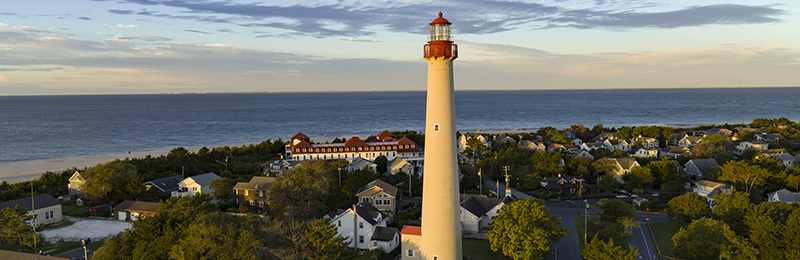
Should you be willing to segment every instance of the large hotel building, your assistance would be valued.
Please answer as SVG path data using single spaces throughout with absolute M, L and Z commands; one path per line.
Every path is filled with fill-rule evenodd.
M 350 159 L 361 158 L 369 160 L 373 160 L 382 155 L 390 161 L 398 157 L 405 158 L 414 158 L 422 156 L 422 152 L 414 141 L 404 137 L 396 140 L 396 136 L 388 131 L 383 131 L 377 135 L 377 139 L 373 141 L 365 142 L 355 135 L 343 143 L 312 143 L 309 137 L 301 133 L 294 135 L 285 145 L 285 156 L 284 158 L 297 161 L 316 159 L 327 160 Z

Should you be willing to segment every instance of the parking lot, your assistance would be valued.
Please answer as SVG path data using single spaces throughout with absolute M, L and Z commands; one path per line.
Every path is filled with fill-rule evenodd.
M 83 219 L 79 218 L 65 217 L 74 222 L 72 225 L 56 229 L 46 230 L 41 233 L 48 242 L 55 242 L 60 239 L 67 240 L 78 240 L 88 238 L 96 241 L 122 232 L 126 229 L 131 227 L 131 223 L 127 222 L 99 219 Z

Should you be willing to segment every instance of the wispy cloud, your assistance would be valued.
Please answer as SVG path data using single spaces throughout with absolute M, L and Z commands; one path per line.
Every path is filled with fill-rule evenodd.
M 85 20 L 91 20 L 91 18 L 87 17 L 78 17 L 78 19 Z
M 366 42 L 377 43 L 381 41 L 376 40 L 361 39 L 353 38 L 336 38 L 336 40 L 341 41 L 359 42 Z
M 116 25 L 116 27 L 123 28 L 137 28 L 138 26 L 139 25 L 127 24 L 120 24 Z
M 190 32 L 201 34 L 210 34 L 210 33 L 202 31 L 189 29 L 186 29 L 183 31 Z
M 426 33 L 426 27 L 419 25 L 429 22 L 432 18 L 431 10 L 446 9 L 445 16 L 452 18 L 451 22 L 457 23 L 456 32 L 462 34 L 488 34 L 522 28 L 539 29 L 570 27 L 585 29 L 595 28 L 616 30 L 630 28 L 654 27 L 659 28 L 673 28 L 714 24 L 755 24 L 780 22 L 787 12 L 775 6 L 755 6 L 728 4 L 686 7 L 681 9 L 664 11 L 665 7 L 654 10 L 654 4 L 637 1 L 613 1 L 597 0 L 586 6 L 567 6 L 575 2 L 558 2 L 565 5 L 552 5 L 536 2 L 488 0 L 439 1 L 435 2 L 417 1 L 387 2 L 378 3 L 370 1 L 341 1 L 325 4 L 296 3 L 288 6 L 268 5 L 264 3 L 236 3 L 228 1 L 199 0 L 195 1 L 149 0 L 121 0 L 125 2 L 148 6 L 164 6 L 182 9 L 192 15 L 176 15 L 151 11 L 137 13 L 129 10 L 108 10 L 112 13 L 128 15 L 134 14 L 176 19 L 186 19 L 207 22 L 232 24 L 248 27 L 282 29 L 305 35 L 344 38 L 373 35 L 376 28 L 384 28 L 389 31 L 413 33 Z

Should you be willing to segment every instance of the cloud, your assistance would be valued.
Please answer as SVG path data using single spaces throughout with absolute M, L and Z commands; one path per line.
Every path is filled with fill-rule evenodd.
M 139 40 L 149 42 L 162 42 L 171 41 L 172 39 L 167 37 L 157 36 L 141 36 L 139 37 L 116 37 L 117 39 L 124 40 Z
M 229 33 L 234 32 L 228 29 L 219 29 L 216 31 Z
M 201 34 L 210 34 L 210 33 L 202 31 L 197 30 L 185 29 L 184 31 L 196 33 Z
M 574 6 L 562 6 L 533 2 L 493 0 L 474 0 L 429 2 L 415 1 L 382 2 L 364 1 L 338 1 L 334 3 L 318 3 L 296 2 L 288 6 L 270 5 L 263 3 L 236 3 L 229 1 L 198 0 L 194 1 L 152 0 L 121 0 L 125 2 L 148 6 L 164 6 L 178 8 L 192 15 L 176 15 L 146 11 L 137 14 L 174 19 L 185 19 L 207 22 L 233 24 L 246 27 L 267 28 L 286 30 L 299 34 L 317 37 L 360 37 L 372 35 L 378 30 L 412 33 L 427 33 L 427 28 L 423 25 L 435 18 L 434 10 L 445 9 L 445 16 L 458 26 L 454 27 L 455 32 L 461 34 L 489 34 L 522 28 L 543 29 L 563 27 L 613 29 L 640 28 L 644 27 L 673 28 L 714 24 L 751 24 L 780 22 L 779 17 L 787 13 L 775 6 L 755 6 L 728 4 L 701 6 L 691 6 L 676 10 L 662 11 L 666 7 L 639 1 L 613 1 L 597 0 L 593 2 L 567 2 L 558 4 L 578 4 Z M 109 10 L 110 13 L 130 15 L 135 12 L 126 10 Z M 651 7 L 659 7 L 659 11 L 652 11 Z
M 695 6 L 673 11 L 652 13 L 636 12 L 617 12 L 607 11 L 573 10 L 565 12 L 562 17 L 548 20 L 549 27 L 572 27 L 584 29 L 599 28 L 639 28 L 644 27 L 667 28 L 673 28 L 699 26 L 714 24 L 750 24 L 773 23 L 783 21 L 775 17 L 787 13 L 782 10 L 767 6 L 750 6 L 726 4 L 722 5 Z
M 125 24 L 120 24 L 116 25 L 116 27 L 123 28 L 137 28 L 138 26 L 139 25 Z
M 341 41 L 361 42 L 368 42 L 377 43 L 381 41 L 375 40 L 360 39 L 348 38 L 336 38 L 336 40 Z
M 85 20 L 91 20 L 91 18 L 87 17 L 78 17 L 78 19 Z

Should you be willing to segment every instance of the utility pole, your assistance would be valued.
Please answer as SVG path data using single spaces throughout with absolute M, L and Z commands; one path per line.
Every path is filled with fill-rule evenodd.
M 587 235 L 588 229 L 588 210 L 589 206 L 588 204 L 588 200 L 584 200 L 585 206 L 584 214 L 585 222 L 584 228 L 585 226 L 584 235 L 584 246 L 587 242 L 588 233 Z
M 483 195 L 482 194 L 482 179 L 481 170 L 479 167 L 479 173 L 478 171 L 479 179 L 479 194 Z
M 338 168 L 336 169 L 338 169 L 339 181 L 339 186 L 343 185 L 342 184 L 341 179 L 341 170 L 342 168 L 340 167 Z
M 34 216 L 33 217 L 32 221 L 34 234 L 33 233 L 34 243 L 34 251 L 37 247 L 36 234 L 36 222 L 37 218 L 36 214 L 32 214 Z M 34 191 L 33 188 L 33 181 L 31 181 L 31 211 L 34 213 L 35 213 Z
M 505 195 L 505 196 L 509 197 L 511 196 L 510 192 L 509 179 L 510 175 L 508 173 L 508 169 L 509 171 L 510 167 L 506 165 L 507 166 L 503 166 L 503 169 L 505 173 L 504 175 L 506 184 Z

